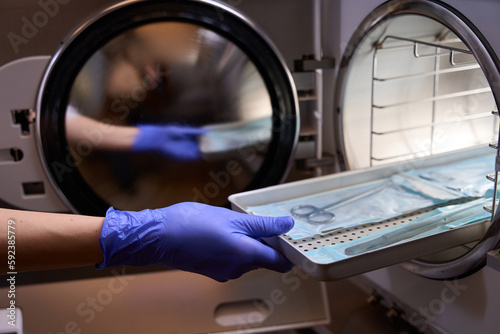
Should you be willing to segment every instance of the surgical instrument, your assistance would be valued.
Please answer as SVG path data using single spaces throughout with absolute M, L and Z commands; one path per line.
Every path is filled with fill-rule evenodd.
M 338 201 L 334 202 L 322 207 L 317 207 L 313 205 L 307 204 L 301 205 L 297 205 L 291 208 L 290 212 L 293 217 L 305 219 L 309 222 L 319 224 L 326 223 L 335 220 L 335 214 L 329 211 L 326 211 L 326 209 L 334 209 L 353 202 L 360 199 L 368 196 L 381 190 L 385 187 L 385 182 L 383 184 L 365 192 L 363 192 L 353 197 L 342 199 Z
M 364 252 L 376 250 L 425 233 L 450 223 L 450 219 L 457 220 L 469 218 L 472 218 L 479 213 L 484 213 L 482 204 L 478 204 L 477 201 L 473 201 L 464 205 L 458 205 L 448 210 L 409 224 L 368 241 L 346 248 L 344 253 L 349 256 L 357 255 Z

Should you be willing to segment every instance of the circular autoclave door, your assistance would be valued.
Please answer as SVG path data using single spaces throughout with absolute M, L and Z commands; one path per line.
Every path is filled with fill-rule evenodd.
M 66 40 L 46 72 L 38 102 L 39 113 L 38 130 L 41 155 L 48 173 L 63 200 L 77 213 L 102 215 L 109 206 L 129 210 L 161 207 L 182 201 L 196 201 L 214 205 L 226 205 L 228 194 L 279 183 L 286 174 L 297 137 L 297 106 L 295 90 L 288 71 L 275 50 L 261 33 L 240 14 L 225 6 L 209 1 L 128 1 L 108 9 L 80 28 Z
M 491 156 L 492 163 L 489 178 L 493 180 L 490 187 L 496 189 L 495 157 L 498 153 L 487 145 L 498 140 L 498 101 L 500 94 L 497 90 L 500 78 L 498 60 L 490 46 L 475 27 L 462 15 L 443 3 L 435 1 L 409 1 L 391 1 L 380 6 L 364 21 L 355 33 L 346 49 L 339 75 L 337 100 L 339 113 L 336 118 L 338 141 L 345 169 L 354 169 L 398 165 L 403 170 L 419 167 L 426 158 L 438 155 L 447 156 L 455 153 L 477 155 L 480 150 Z M 404 264 L 406 268 L 425 276 L 435 278 L 447 278 L 461 275 L 478 268 L 484 263 L 486 253 L 498 243 L 497 222 L 485 224 L 486 234 L 464 245 Z

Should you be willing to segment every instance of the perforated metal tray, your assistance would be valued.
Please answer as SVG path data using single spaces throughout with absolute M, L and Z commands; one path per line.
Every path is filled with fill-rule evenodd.
M 347 242 L 393 226 L 404 224 L 419 217 L 433 209 L 429 208 L 380 222 L 366 224 L 339 230 L 323 235 L 314 235 L 301 239 L 293 239 L 286 235 L 267 239 L 268 243 L 280 251 L 290 260 L 315 279 L 326 281 L 336 280 L 370 271 L 417 258 L 443 250 L 459 247 L 466 251 L 469 244 L 479 240 L 488 228 L 489 220 L 442 232 L 368 252 L 326 264 L 316 262 L 308 256 L 308 252 L 329 245 Z M 474 150 L 466 150 L 449 154 L 431 157 L 406 163 L 368 169 L 364 170 L 347 172 L 284 184 L 236 194 L 229 197 L 233 209 L 241 212 L 252 213 L 249 207 L 291 200 L 301 197 L 314 195 L 319 193 L 358 185 L 383 179 L 400 172 L 414 168 L 424 168 L 451 163 L 470 158 L 487 154 L 492 154 L 492 150 L 475 148 Z

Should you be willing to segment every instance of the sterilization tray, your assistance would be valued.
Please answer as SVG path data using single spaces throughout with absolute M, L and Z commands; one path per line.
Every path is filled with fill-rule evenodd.
M 316 262 L 307 255 L 309 251 L 328 245 L 332 245 L 359 238 L 384 229 L 411 221 L 432 209 L 428 208 L 381 222 L 365 224 L 339 230 L 323 235 L 312 235 L 308 237 L 294 240 L 286 235 L 266 239 L 267 242 L 280 251 L 291 261 L 312 277 L 322 281 L 337 280 L 428 255 L 442 250 L 459 247 L 463 250 L 481 238 L 488 228 L 489 220 L 468 225 L 379 249 L 325 264 Z M 492 153 L 491 149 L 476 148 L 447 154 L 382 167 L 377 167 L 364 170 L 346 172 L 278 185 L 231 195 L 229 199 L 234 210 L 253 214 L 250 207 L 291 200 L 295 199 L 384 179 L 395 174 L 412 169 L 438 166 Z

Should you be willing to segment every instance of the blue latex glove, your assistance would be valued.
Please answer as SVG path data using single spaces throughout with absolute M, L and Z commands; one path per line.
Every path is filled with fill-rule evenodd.
M 144 210 L 139 212 L 119 211 L 111 208 L 107 211 L 100 238 L 100 244 L 104 257 L 103 263 L 97 265 L 98 270 L 109 266 L 130 265 L 137 266 L 160 265 L 201 274 L 222 282 L 239 277 L 248 271 L 262 267 L 280 272 L 288 272 L 293 266 L 282 254 L 261 242 L 259 238 L 273 236 L 286 233 L 293 227 L 294 222 L 291 217 L 266 217 L 243 214 L 223 208 L 197 203 L 186 202 L 155 210 Z
M 199 148 L 198 141 L 199 136 L 207 132 L 207 130 L 199 128 L 185 126 L 171 125 L 138 125 L 139 132 L 134 141 L 132 151 L 135 152 L 155 152 L 177 161 L 187 162 L 188 161 L 198 161 L 202 159 L 202 155 Z

